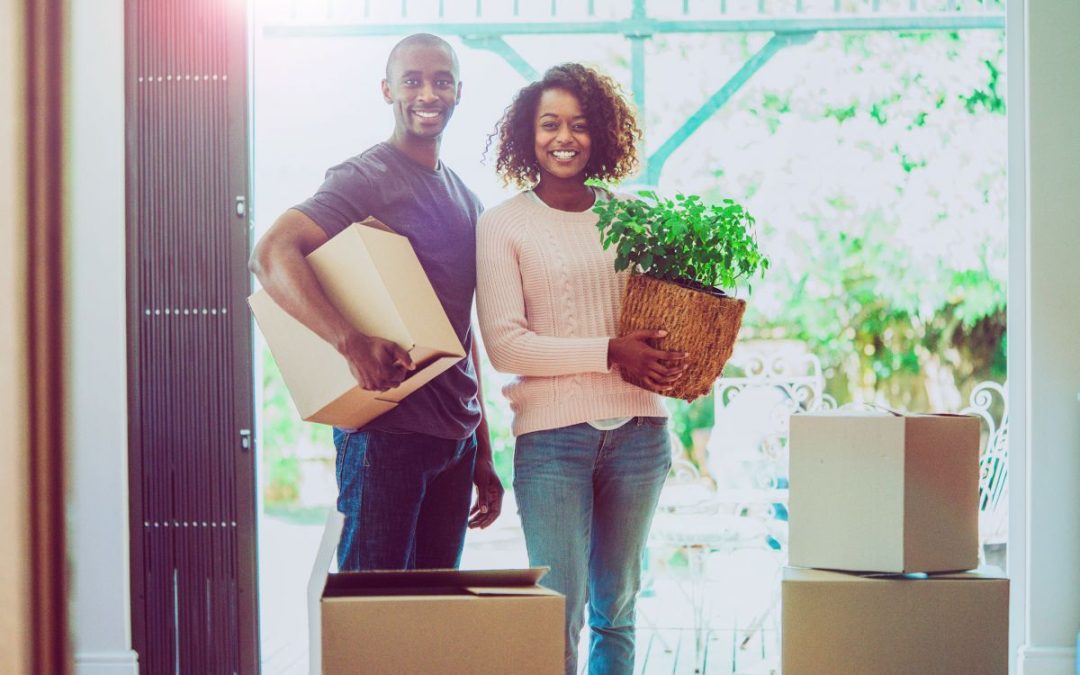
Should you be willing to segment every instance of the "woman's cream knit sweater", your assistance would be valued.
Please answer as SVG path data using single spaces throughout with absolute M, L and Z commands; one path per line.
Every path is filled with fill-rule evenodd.
M 601 419 L 636 416 L 668 416 L 660 396 L 624 382 L 607 363 L 609 339 L 616 336 L 622 290 L 626 282 L 626 274 L 613 271 L 614 251 L 602 249 L 595 212 L 569 212 L 551 209 L 530 193 L 522 193 L 483 213 L 477 225 L 477 308 L 483 343 L 495 369 L 519 376 L 503 390 L 514 412 L 513 433 L 517 435 Z

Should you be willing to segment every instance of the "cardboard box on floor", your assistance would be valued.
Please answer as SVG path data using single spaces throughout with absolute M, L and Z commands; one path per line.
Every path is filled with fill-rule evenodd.
M 404 398 L 465 357 L 465 352 L 407 238 L 394 233 L 371 217 L 363 222 L 351 225 L 306 257 L 325 294 L 336 309 L 361 332 L 394 341 L 408 350 L 417 368 L 401 385 L 384 393 L 361 390 L 341 353 L 279 307 L 263 289 L 248 297 L 249 304 L 298 410 L 303 420 L 353 429 L 394 408 Z
M 782 585 L 782 667 L 784 675 L 820 675 L 824 673 L 871 673 L 878 675 L 938 674 L 945 675 L 1008 675 L 1008 625 L 1009 581 L 994 572 L 952 573 L 919 578 L 856 575 L 849 573 L 785 567 Z
M 972 416 L 946 415 L 905 415 L 873 411 L 834 411 L 794 415 L 790 422 L 789 563 L 794 566 L 843 570 L 904 573 L 968 570 L 978 566 L 978 524 L 979 420 Z
M 536 584 L 547 568 L 485 571 L 436 570 L 329 573 L 342 525 L 341 514 L 331 512 L 308 587 L 309 600 L 310 672 L 327 674 L 404 675 L 416 674 L 465 675 L 492 671 L 509 675 L 529 675 L 564 672 L 564 596 Z

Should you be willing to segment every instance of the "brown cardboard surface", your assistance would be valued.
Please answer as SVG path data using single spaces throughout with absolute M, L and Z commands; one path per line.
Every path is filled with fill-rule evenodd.
M 322 601 L 323 673 L 338 675 L 348 673 L 399 675 L 416 674 L 470 675 L 481 672 L 529 675 L 562 673 L 563 667 L 563 597 L 557 596 L 484 597 L 464 595 L 460 596 L 407 596 L 399 598 L 329 598 Z
M 464 357 L 465 352 L 406 237 L 387 231 L 382 223 L 365 221 L 347 228 L 308 256 L 309 264 L 332 305 L 361 332 L 394 341 L 408 349 L 418 368 L 398 387 L 386 392 L 369 392 L 358 387 L 344 358 L 330 345 L 282 309 L 262 289 L 249 297 L 249 304 L 303 420 L 349 428 L 359 427 L 386 411 Z
M 328 299 L 348 321 L 364 334 L 379 336 L 395 342 L 409 350 L 415 345 L 416 338 L 410 334 L 391 290 L 387 276 L 394 268 L 405 267 L 427 281 L 408 241 L 404 237 L 354 223 L 307 256 L 307 260 Z
M 875 578 L 818 570 L 786 568 L 782 585 L 782 665 L 785 675 L 859 674 L 894 675 L 1005 675 L 1008 671 L 1008 615 L 1009 581 L 997 575 L 973 573 L 942 575 L 919 579 L 879 577 Z
M 978 565 L 978 523 L 980 428 L 978 420 L 974 416 L 914 415 L 905 418 L 906 432 L 904 530 L 904 571 L 936 571 L 972 569 Z
M 935 572 L 970 569 L 978 565 L 978 472 L 979 432 L 978 419 L 970 416 L 942 415 L 899 416 L 887 413 L 854 411 L 834 411 L 829 413 L 796 415 L 791 418 L 790 450 L 789 559 L 792 565 L 830 569 L 889 572 Z
M 543 570 L 496 570 L 490 571 L 420 570 L 404 572 L 370 572 L 327 575 L 321 601 L 321 672 L 328 673 L 408 674 L 497 672 L 514 674 L 561 673 L 563 668 L 564 597 L 535 583 Z

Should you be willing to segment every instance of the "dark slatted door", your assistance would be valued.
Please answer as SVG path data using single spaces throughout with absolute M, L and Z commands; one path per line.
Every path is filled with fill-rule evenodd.
M 247 309 L 249 232 L 245 208 L 248 186 L 246 79 L 246 3 L 242 0 L 127 0 L 126 7 L 128 194 L 129 393 L 129 443 L 133 638 L 143 673 L 253 673 L 258 672 L 254 460 L 250 432 L 253 418 L 250 329 Z

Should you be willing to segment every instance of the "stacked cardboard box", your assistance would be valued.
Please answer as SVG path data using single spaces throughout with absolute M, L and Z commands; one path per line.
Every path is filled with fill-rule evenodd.
M 857 673 L 890 674 L 927 673 L 987 675 L 1008 672 L 1008 581 L 995 572 L 970 571 L 978 565 L 978 483 L 979 423 L 976 417 L 949 415 L 899 415 L 886 412 L 834 411 L 793 416 L 790 434 L 790 565 L 782 583 L 783 672 L 787 675 Z

